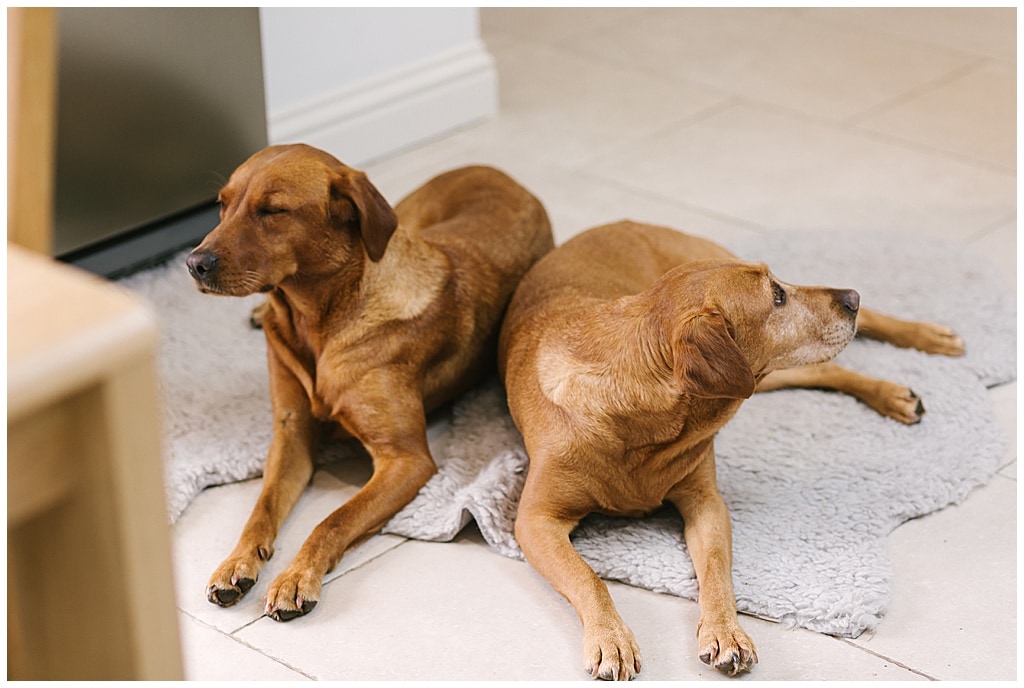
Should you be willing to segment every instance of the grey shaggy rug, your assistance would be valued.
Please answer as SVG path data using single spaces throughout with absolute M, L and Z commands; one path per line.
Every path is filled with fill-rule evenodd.
M 1015 379 L 1016 301 L 988 264 L 960 247 L 897 233 L 775 233 L 729 246 L 745 259 L 766 261 L 785 282 L 857 288 L 866 306 L 905 318 L 948 323 L 966 340 L 968 354 L 955 360 L 857 339 L 836 359 L 847 367 L 908 385 L 922 397 L 928 412 L 920 424 L 909 427 L 882 417 L 849 396 L 808 390 L 789 390 L 753 396 L 716 439 L 719 486 L 730 508 L 734 531 L 734 578 L 739 611 L 832 635 L 855 637 L 878 624 L 890 599 L 890 569 L 885 550 L 886 535 L 903 522 L 960 501 L 994 474 L 1005 445 L 992 416 L 985 388 Z M 185 272 L 183 254 L 170 263 L 122 282 L 153 305 L 163 326 L 159 363 L 165 407 L 165 479 L 172 522 L 202 488 L 260 476 L 271 435 L 264 336 L 248 328 L 248 313 L 262 298 L 232 299 L 199 295 Z M 387 524 L 385 532 L 425 540 L 448 541 L 473 519 L 492 549 L 508 557 L 523 558 L 512 534 L 516 507 L 528 464 L 520 436 L 511 422 L 500 384 L 491 379 L 453 405 L 449 419 L 433 429 L 431 447 L 440 470 L 415 500 Z M 697 584 L 676 511 L 664 509 L 640 521 L 591 515 L 573 534 L 574 545 L 602 577 L 696 600 Z M 341 460 L 354 449 L 346 445 L 325 446 L 320 461 Z

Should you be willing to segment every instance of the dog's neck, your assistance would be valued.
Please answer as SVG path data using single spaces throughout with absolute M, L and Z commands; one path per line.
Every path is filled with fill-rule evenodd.
M 393 234 L 381 261 L 373 262 L 364 253 L 354 260 L 346 260 L 333 274 L 313 276 L 297 274 L 275 288 L 275 296 L 287 307 L 288 317 L 299 330 L 302 323 L 316 324 L 319 332 L 328 321 L 336 320 L 345 323 L 343 330 L 368 328 L 391 321 L 412 319 L 422 313 L 443 289 L 449 270 L 448 260 L 441 251 L 422 239 L 415 230 L 408 230 L 400 225 Z

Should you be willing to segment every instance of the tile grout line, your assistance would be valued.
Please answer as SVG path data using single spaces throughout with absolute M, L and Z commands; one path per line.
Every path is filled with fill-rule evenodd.
M 805 19 L 810 21 L 829 24 L 862 31 L 889 40 L 897 40 L 909 46 L 928 49 L 966 57 L 994 62 L 1009 62 L 1010 59 L 992 54 L 981 52 L 969 47 L 960 46 L 938 40 L 934 41 L 896 31 L 887 30 L 878 26 L 836 17 L 827 17 L 819 14 L 811 15 L 804 14 Z
M 396 537 L 402 538 L 402 542 L 396 544 L 392 547 L 386 549 L 380 552 L 360 563 L 340 573 L 324 583 L 322 587 L 325 587 L 353 572 L 361 569 L 367 565 L 409 543 L 413 539 L 390 533 L 381 533 L 379 532 L 375 535 L 392 535 Z
M 564 44 L 571 41 L 576 40 L 590 33 L 597 33 L 615 28 L 620 24 L 622 18 L 616 17 L 595 23 L 583 29 L 569 31 L 555 38 L 539 38 L 529 35 L 524 35 L 514 30 L 510 31 L 497 28 L 484 29 L 481 25 L 481 38 L 486 42 L 488 34 L 510 42 L 521 42 L 528 45 L 549 48 L 566 49 Z M 625 8 L 630 14 L 636 14 L 644 11 L 643 9 L 631 8 Z
M 660 126 L 647 129 L 643 134 L 629 140 L 623 140 L 593 156 L 584 158 L 566 166 L 565 170 L 570 173 L 586 173 L 591 165 L 634 148 L 650 139 L 654 139 L 692 126 L 726 112 L 743 103 L 741 98 L 723 92 L 721 99 L 710 105 L 678 119 Z
M 743 105 L 827 129 L 833 132 L 862 138 L 903 149 L 907 151 L 939 158 L 991 172 L 1016 178 L 1017 170 L 1013 167 L 991 162 L 965 154 L 961 154 L 940 149 L 916 142 L 853 125 L 846 124 L 846 120 L 835 120 L 768 102 L 736 95 L 737 105 Z
M 907 151 L 938 158 L 990 172 L 1015 178 L 1017 174 L 1016 168 L 959 153 L 948 151 L 861 127 L 846 120 L 836 120 L 749 97 L 721 91 L 727 96 L 725 100 L 669 125 L 657 129 L 653 134 L 663 134 L 674 131 L 676 127 L 688 127 L 711 118 L 736 107 L 748 107 L 826 129 L 833 132 L 861 138 L 896 147 Z M 593 162 L 608 154 L 606 150 L 599 156 L 589 160 L 585 164 Z M 638 139 L 629 144 L 634 145 L 644 139 Z M 570 171 L 584 171 L 576 166 Z M 704 88 L 711 88 L 700 84 L 695 84 Z
M 317 677 L 309 674 L 298 668 L 290 665 L 285 661 L 271 655 L 243 640 L 234 634 L 250 626 L 264 617 L 265 615 L 258 618 L 244 625 L 232 632 L 228 633 L 198 618 L 192 614 L 182 609 L 178 609 L 179 612 L 197 623 L 242 646 L 310 680 L 317 681 Z
M 853 642 L 851 640 L 843 638 L 836 638 L 841 642 L 849 646 L 890 663 L 914 674 L 925 678 L 930 681 L 938 681 L 938 678 L 919 670 L 913 668 L 888 656 L 877 652 Z
M 965 244 L 970 245 L 986 237 L 991 233 L 996 231 L 1002 227 L 1016 221 L 1016 212 L 1012 212 L 991 222 L 988 226 L 983 227 L 967 237 L 964 241 Z
M 763 233 L 769 231 L 768 227 L 751 221 L 692 204 L 642 188 L 632 186 L 613 179 L 608 179 L 590 171 L 590 167 L 603 159 L 614 156 L 618 152 L 634 147 L 644 141 L 695 125 L 740 106 L 759 106 L 758 102 L 749 100 L 742 97 L 722 92 L 723 100 L 673 122 L 649 131 L 643 136 L 605 151 L 593 157 L 562 168 L 566 174 L 588 177 L 615 187 L 623 191 L 656 201 L 663 202 L 683 210 L 706 216 L 712 219 L 729 223 L 748 230 Z
M 951 70 L 943 75 L 910 88 L 898 95 L 868 108 L 841 121 L 842 125 L 848 128 L 855 128 L 867 119 L 891 109 L 896 106 L 910 101 L 978 71 L 983 67 L 986 61 L 984 59 L 978 58 Z
M 226 634 L 232 637 L 235 637 L 235 634 L 240 632 L 252 626 L 257 622 L 264 618 L 267 618 L 267 614 L 264 613 L 251 620 L 245 623 L 231 631 Z
M 941 76 L 911 88 L 901 94 L 844 119 L 833 119 L 763 101 L 713 85 L 688 79 L 671 79 L 623 60 L 602 58 L 571 46 L 557 45 L 517 37 L 514 41 L 561 51 L 600 66 L 634 71 L 663 82 L 668 86 L 686 84 L 722 94 L 726 98 L 723 102 L 701 111 L 692 117 L 681 120 L 676 125 L 688 126 L 736 105 L 748 104 L 831 128 L 838 131 L 861 135 L 880 142 L 905 147 L 916 152 L 936 155 L 998 173 L 1016 176 L 1016 169 L 969 156 L 950 152 L 861 128 L 857 126 L 868 118 L 977 71 L 992 63 L 996 58 L 958 51 L 970 61 Z M 658 132 L 667 131 L 672 127 L 666 127 Z M 858 27 L 862 30 L 872 30 Z
M 854 135 L 859 135 L 877 142 L 901 147 L 917 153 L 945 159 L 952 162 L 973 167 L 982 170 L 1016 179 L 1017 170 L 1012 167 L 963 154 L 947 151 L 879 132 L 857 127 L 852 127 L 838 130 Z
M 771 231 L 768 227 L 740 218 L 721 213 L 715 210 L 691 204 L 672 197 L 662 195 L 642 188 L 634 187 L 612 179 L 608 179 L 592 173 L 584 169 L 568 172 L 572 174 L 592 178 L 596 181 L 610 185 L 630 194 L 643 198 L 664 203 L 682 210 L 705 216 L 710 219 L 728 223 L 740 228 L 761 234 Z M 632 217 L 637 221 L 644 221 L 643 218 Z
M 201 619 L 190 612 L 180 607 L 176 607 L 178 612 L 185 615 L 204 626 L 249 648 L 313 680 L 318 680 L 309 675 L 279 659 L 265 653 L 234 635 L 251 627 L 256 623 L 269 617 L 264 613 L 246 622 L 230 631 L 225 631 Z M 323 588 L 333 583 L 348 574 L 359 569 L 404 545 L 409 542 L 410 538 L 402 538 L 402 541 L 387 549 L 373 556 L 351 568 L 344 571 L 323 584 Z

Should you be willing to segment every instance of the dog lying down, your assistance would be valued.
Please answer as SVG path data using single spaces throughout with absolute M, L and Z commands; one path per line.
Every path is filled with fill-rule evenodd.
M 585 231 L 541 259 L 523 278 L 509 306 L 499 342 L 499 364 L 514 421 L 524 437 L 530 464 L 516 518 L 515 535 L 528 561 L 575 607 L 583 627 L 584 667 L 594 678 L 631 679 L 640 671 L 642 658 L 632 632 L 619 615 L 606 587 L 574 549 L 568 535 L 591 512 L 639 518 L 669 501 L 679 509 L 699 585 L 698 655 L 703 662 L 731 675 L 751 669 L 758 659 L 755 645 L 738 623 L 731 573 L 732 542 L 729 512 L 716 486 L 714 436 L 753 392 L 792 387 L 828 388 L 852 394 L 884 415 L 905 423 L 918 423 L 925 410 L 913 391 L 896 383 L 869 378 L 828 362 L 859 334 L 945 356 L 963 354 L 963 342 L 945 326 L 902 321 L 861 308 L 857 291 L 792 285 L 778 280 L 764 264 L 743 263 L 717 244 L 658 226 L 622 222 Z
M 495 366 L 496 343 L 502 315 L 521 276 L 554 245 L 546 210 L 535 197 L 503 173 L 487 167 L 467 167 L 435 177 L 392 208 L 363 173 L 308 145 L 276 146 L 258 152 L 236 169 L 220 193 L 221 222 L 187 258 L 188 269 L 201 292 L 238 296 L 267 292 L 267 305 L 258 309 L 267 342 L 273 429 L 260 495 L 233 551 L 212 574 L 205 593 L 212 603 L 228 607 L 254 587 L 264 563 L 272 556 L 278 530 L 312 477 L 314 444 L 325 431 L 358 439 L 372 457 L 374 472 L 368 484 L 315 528 L 290 564 L 266 590 L 266 613 L 281 622 L 308 613 L 320 599 L 322 580 L 350 545 L 376 531 L 407 504 L 437 470 L 427 444 L 425 413 L 465 391 Z

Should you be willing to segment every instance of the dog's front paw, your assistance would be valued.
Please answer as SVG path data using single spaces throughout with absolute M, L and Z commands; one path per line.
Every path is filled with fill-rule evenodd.
M 270 307 L 269 301 L 265 301 L 253 309 L 250 314 L 250 326 L 254 329 L 262 329 L 266 314 Z
M 639 649 L 632 632 L 625 624 L 620 621 L 615 624 L 584 630 L 584 657 L 586 670 L 592 677 L 605 680 L 632 680 L 641 669 L 641 659 Z
M 224 607 L 232 606 L 248 592 L 255 584 L 258 579 L 258 575 L 264 562 L 272 556 L 272 549 L 265 547 L 255 547 L 252 554 L 238 554 L 237 550 L 220 565 L 211 576 L 206 589 L 207 599 L 212 603 Z
M 943 325 L 928 323 L 919 323 L 919 329 L 915 336 L 914 348 L 918 349 L 927 353 L 951 356 L 962 356 L 965 352 L 964 340 L 949 328 Z
M 892 382 L 882 381 L 876 396 L 870 403 L 879 413 L 909 425 L 920 422 L 926 411 L 922 401 L 919 396 L 910 389 Z
M 702 662 L 732 676 L 744 671 L 749 671 L 758 660 L 754 643 L 736 621 L 713 623 L 702 620 L 698 626 L 698 654 Z
M 272 619 L 283 622 L 288 621 L 308 613 L 315 607 L 319 599 L 321 590 L 321 576 L 305 569 L 295 569 L 289 568 L 272 582 L 267 594 L 265 612 Z

